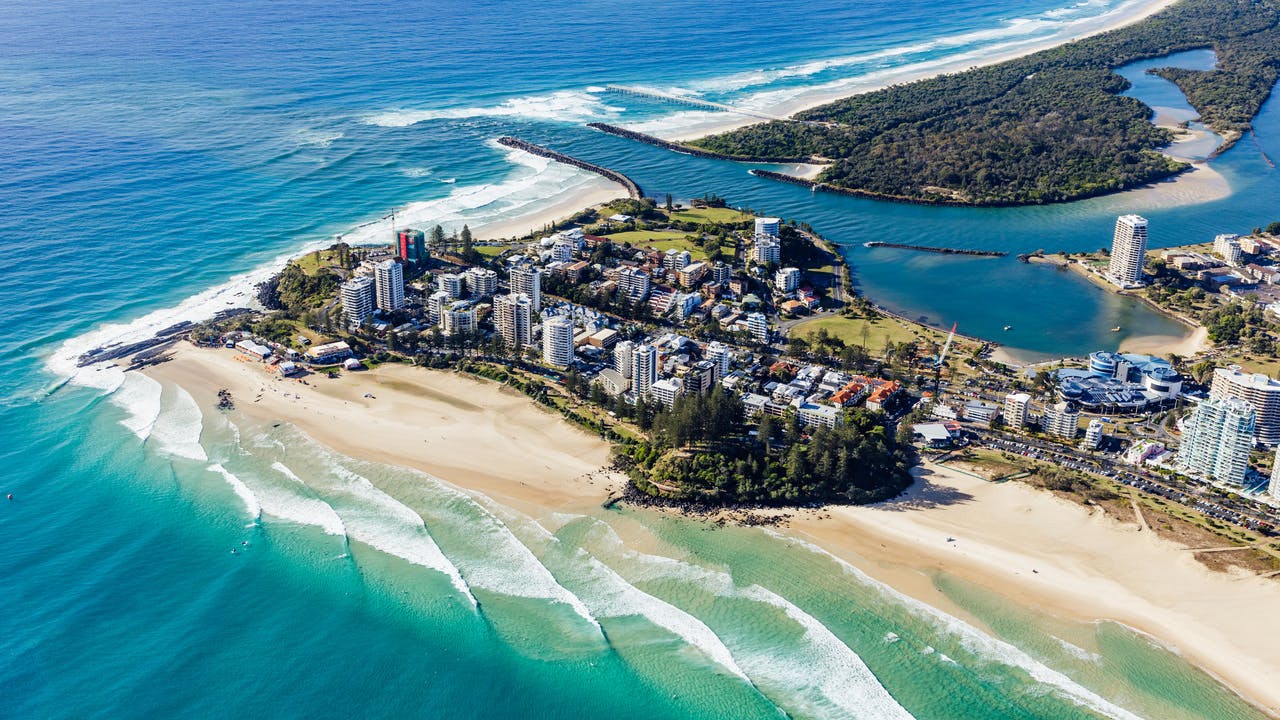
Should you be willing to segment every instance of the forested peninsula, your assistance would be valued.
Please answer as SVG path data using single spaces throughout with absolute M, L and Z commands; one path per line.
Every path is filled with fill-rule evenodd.
M 1280 75 L 1280 0 L 1184 0 L 1134 25 L 1005 62 L 853 96 L 797 114 L 790 120 L 768 122 L 693 141 L 691 146 L 740 159 L 817 156 L 833 160 L 816 182 L 856 193 L 906 201 L 982 205 L 1039 204 L 1074 200 L 1128 189 L 1175 175 L 1189 166 L 1159 152 L 1172 140 L 1171 133 L 1150 123 L 1151 109 L 1136 99 L 1118 95 L 1129 83 L 1111 70 L 1128 63 L 1192 49 L 1214 48 L 1219 67 L 1206 71 L 1167 68 L 1152 71 L 1178 84 L 1207 124 L 1232 141 L 1246 132 Z

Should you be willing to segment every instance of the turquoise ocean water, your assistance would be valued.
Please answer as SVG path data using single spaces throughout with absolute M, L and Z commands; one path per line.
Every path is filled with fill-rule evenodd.
M 492 139 L 512 133 L 621 170 L 652 192 L 688 197 L 716 191 L 734 202 L 805 220 L 847 248 L 863 289 L 896 309 L 985 334 L 1032 353 L 1076 353 L 1117 343 L 1114 324 L 1133 334 L 1178 334 L 1177 326 L 1066 275 L 1005 261 L 904 256 L 860 247 L 888 233 L 1011 251 L 1095 248 L 1106 243 L 1115 213 L 1148 214 L 1155 244 L 1177 244 L 1280 219 L 1280 186 L 1258 149 L 1280 151 L 1280 113 L 1269 103 L 1252 138 L 1214 162 L 1235 193 L 1208 205 L 1145 209 L 1113 197 L 1063 206 L 989 211 L 901 206 L 813 194 L 749 177 L 742 166 L 673 155 L 588 131 L 583 122 L 603 120 L 669 131 L 703 119 L 696 113 L 601 92 L 606 82 L 688 89 L 717 100 L 765 108 L 804 93 L 982 57 L 1076 32 L 1119 2 L 705 2 L 269 3 L 60 2 L 0 9 L 0 300 L 1 490 L 16 497 L 0 505 L 0 588 L 7 631 L 0 635 L 0 717 L 464 717 L 1251 718 L 1259 715 L 1209 678 L 1126 628 L 1049 619 L 942 575 L 934 585 L 970 616 L 964 622 L 910 600 L 818 550 L 760 530 L 717 528 L 637 511 L 532 518 L 424 475 L 337 456 L 292 430 L 204 412 L 180 389 L 108 371 L 74 372 L 66 361 L 80 350 L 235 305 L 280 258 L 341 235 L 376 240 L 384 214 L 453 226 L 509 217 L 573 192 L 587 177 L 501 150 Z M 621 539 L 651 534 L 642 552 Z

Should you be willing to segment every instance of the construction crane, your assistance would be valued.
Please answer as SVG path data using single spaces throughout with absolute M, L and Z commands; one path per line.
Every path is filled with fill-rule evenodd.
M 934 384 L 934 391 L 935 401 L 940 398 L 940 376 L 947 355 L 954 339 L 958 323 L 953 323 L 953 326 L 936 360 Z

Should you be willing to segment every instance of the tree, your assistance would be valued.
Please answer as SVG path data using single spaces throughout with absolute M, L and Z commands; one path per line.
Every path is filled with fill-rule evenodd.
M 461 232 L 462 254 L 465 259 L 470 260 L 474 254 L 472 234 L 468 227 L 465 223 Z
M 441 225 L 437 224 L 432 229 L 430 235 L 430 243 L 437 246 L 443 244 L 445 238 L 444 231 Z
M 670 212 L 673 208 L 673 199 L 672 194 L 668 193 L 665 196 L 665 209 Z

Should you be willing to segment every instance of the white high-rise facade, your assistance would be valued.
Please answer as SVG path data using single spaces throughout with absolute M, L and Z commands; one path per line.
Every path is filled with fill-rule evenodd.
M 508 348 L 516 349 L 532 344 L 532 311 L 530 299 L 524 294 L 508 294 L 495 297 L 493 304 L 493 322 L 496 330 Z
M 476 329 L 476 312 L 474 306 L 469 301 L 461 300 L 452 303 L 443 311 L 441 322 L 442 331 L 448 335 L 456 335 L 470 333 Z
M 1278 448 L 1273 462 L 1273 466 L 1269 484 L 1269 493 L 1275 500 L 1280 500 L 1280 448 Z
M 765 343 L 768 339 L 768 324 L 766 316 L 762 313 L 756 312 L 747 315 L 747 326 L 753 338 L 758 342 Z
M 1219 399 L 1211 398 L 1200 403 L 1185 422 L 1182 442 L 1176 457 L 1176 463 L 1190 475 L 1205 479 L 1212 479 L 1236 485 L 1243 485 L 1248 468 L 1249 455 L 1253 446 L 1256 417 L 1254 409 L 1245 401 L 1233 398 Z
M 765 235 L 756 235 L 753 248 L 753 259 L 760 264 L 767 264 L 772 263 L 776 264 L 781 262 L 780 247 L 780 243 L 771 236 Z
M 766 235 L 776 237 L 779 235 L 781 219 L 774 217 L 763 217 L 761 218 L 756 218 L 754 222 L 754 233 L 757 235 Z
M 496 272 L 486 268 L 472 267 L 465 274 L 467 290 L 473 298 L 482 298 L 495 296 L 498 288 L 498 281 Z
M 631 373 L 632 387 L 637 396 L 644 397 L 651 394 L 651 389 L 657 377 L 657 351 L 653 346 L 645 344 L 635 347 L 632 353 Z
M 632 376 L 633 351 L 635 346 L 633 342 L 628 340 L 624 340 L 616 344 L 613 349 L 613 368 L 626 379 L 631 380 Z
M 344 316 L 349 328 L 358 326 L 371 315 L 375 307 L 375 281 L 373 277 L 365 275 L 353 278 L 342 285 L 340 291 L 340 297 L 343 308 Z
M 1007 428 L 1020 429 L 1026 426 L 1028 418 L 1031 399 L 1030 395 L 1024 393 L 1008 394 L 1005 399 L 1003 410 L 1004 422 Z
M 542 334 L 543 360 L 546 364 L 558 367 L 566 367 L 573 362 L 573 353 L 574 327 L 571 317 L 564 315 L 557 315 L 543 322 Z
M 1267 446 L 1280 446 L 1280 381 L 1275 380 L 1264 374 L 1255 374 L 1245 373 L 1237 366 L 1215 369 L 1210 391 L 1210 399 L 1236 398 L 1246 401 L 1257 413 L 1256 435 L 1258 441 Z
M 623 268 L 618 275 L 619 290 L 632 302 L 643 301 L 649 293 L 650 287 L 650 277 L 648 273 L 638 268 Z
M 1075 438 L 1078 430 L 1079 416 L 1078 406 L 1073 403 L 1064 401 L 1046 407 L 1041 422 L 1042 430 L 1048 434 L 1070 440 Z
M 445 273 L 438 276 L 437 281 L 437 288 L 441 291 L 446 292 L 451 300 L 460 298 L 463 294 L 464 284 L 462 275 L 453 273 Z
M 714 365 L 715 369 L 715 381 L 720 381 L 729 374 L 730 363 L 732 358 L 732 351 L 728 346 L 718 341 L 712 341 L 706 346 L 704 357 Z
M 404 289 L 403 270 L 401 265 L 393 260 L 387 260 L 375 265 L 376 302 L 378 309 L 388 312 L 396 311 L 404 307 Z
M 1102 443 L 1104 436 L 1104 425 L 1100 419 L 1095 418 L 1090 420 L 1085 435 L 1083 446 L 1087 449 L 1097 449 Z
M 1143 278 L 1142 270 L 1144 263 L 1148 237 L 1148 221 L 1140 216 L 1131 214 L 1118 217 L 1116 224 L 1111 252 L 1108 274 L 1112 281 L 1123 288 L 1142 284 Z
M 1242 260 L 1242 249 L 1239 240 L 1239 236 L 1235 234 L 1220 234 L 1215 237 L 1213 245 L 1214 252 L 1220 256 L 1229 265 L 1236 267 L 1240 265 Z
M 517 266 L 510 269 L 510 289 L 513 294 L 524 294 L 529 298 L 533 312 L 541 312 L 541 270 L 533 266 Z

